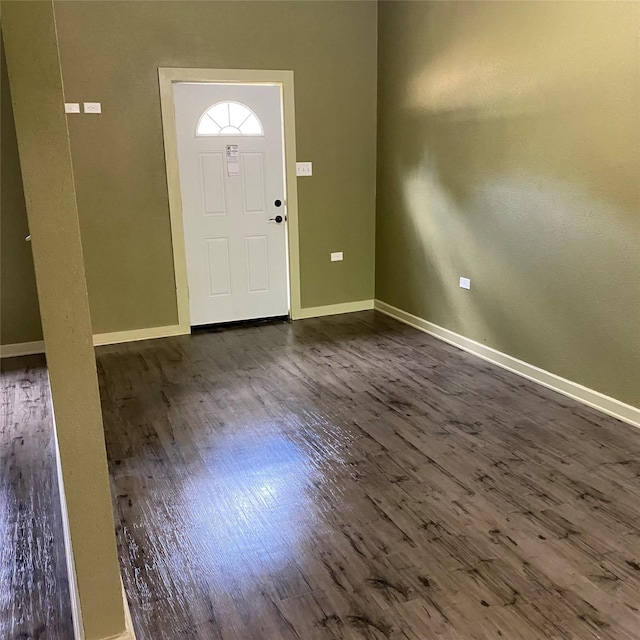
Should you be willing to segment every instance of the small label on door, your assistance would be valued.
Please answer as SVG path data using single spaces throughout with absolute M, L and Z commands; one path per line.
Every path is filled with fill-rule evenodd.
M 240 174 L 239 153 L 239 149 L 238 145 L 226 145 L 226 152 L 227 172 L 228 176 L 236 176 Z

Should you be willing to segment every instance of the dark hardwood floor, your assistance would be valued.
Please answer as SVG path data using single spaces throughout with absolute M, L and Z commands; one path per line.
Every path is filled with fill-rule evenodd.
M 31 356 L 0 360 L 0 640 L 70 640 L 73 634 L 57 477 L 53 425 L 44 356 Z
M 498 368 L 381 315 L 364 313 L 98 348 L 98 357 L 122 571 L 138 639 L 311 640 L 332 638 L 414 640 L 640 640 L 640 431 Z M 13 425 L 3 441 L 3 492 L 18 482 L 18 470 L 8 477 L 5 449 L 25 427 Z M 28 608 L 38 618 L 32 592 L 22 588 L 8 595 L 11 611 Z M 37 521 L 51 504 L 14 505 L 9 505 Z M 7 580 L 3 555 L 1 623 L 6 622 Z M 14 530 L 2 524 L 2 548 L 16 539 Z M 40 637 L 67 640 L 64 631 L 51 631 Z M 25 568 L 22 579 L 33 584 L 33 567 Z
M 383 316 L 365 313 L 104 348 L 98 350 L 107 440 L 117 512 L 121 562 L 140 640 L 186 638 L 257 640 L 345 638 L 583 640 L 640 638 L 640 432 Z

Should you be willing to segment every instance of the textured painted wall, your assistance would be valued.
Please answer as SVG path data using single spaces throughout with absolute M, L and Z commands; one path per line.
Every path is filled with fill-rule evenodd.
M 298 159 L 314 161 L 314 176 L 298 183 L 302 305 L 308 307 L 373 298 L 374 282 L 377 5 L 373 2 L 205 2 L 184 0 L 175 2 L 55 2 L 66 97 L 67 101 L 101 101 L 104 109 L 102 116 L 70 116 L 69 123 L 93 326 L 96 333 L 176 324 L 177 317 L 157 73 L 158 66 L 232 68 L 293 69 L 295 74 Z M 25 248 L 11 246 L 5 255 L 12 281 L 24 283 L 23 291 L 9 285 L 4 296 L 2 343 L 38 339 L 37 302 Z M 6 225 L 23 229 L 26 221 L 18 203 L 11 203 Z M 6 156 L 3 143 L 3 167 L 17 171 L 16 156 Z M 331 264 L 329 253 L 343 250 L 345 261 Z M 6 199 L 20 200 L 17 188 Z M 24 258 L 13 260 L 17 250 Z M 14 243 L 12 232 L 5 243 Z
M 0 311 L 1 315 L 0 328 L 0 344 L 9 344 L 42 340 L 42 336 L 31 247 L 25 240 L 28 230 L 23 188 L 19 162 L 14 120 L 3 43 L 0 38 Z
M 20 156 L 27 214 L 32 235 L 33 257 L 38 289 L 56 431 L 56 443 L 64 490 L 62 500 L 72 546 L 77 590 L 86 640 L 96 640 L 117 637 L 124 629 L 125 623 L 99 392 L 88 299 L 66 119 L 62 108 L 63 92 L 52 2 L 2 2 L 2 29 L 5 40 L 8 72 L 14 104 L 15 126 Z
M 381 300 L 540 367 L 638 407 L 640 399 L 640 2 L 382 2 L 379 7 L 379 82 L 376 259 L 376 294 Z M 471 277 L 471 291 L 458 288 L 458 276 Z
M 103 115 L 69 117 L 73 158 L 94 332 L 102 332 L 175 324 L 177 317 L 157 72 L 159 66 L 230 68 L 294 69 L 295 80 L 298 159 L 314 161 L 314 177 L 298 180 L 302 303 L 304 307 L 367 299 L 374 295 L 374 266 L 377 8 L 375 2 L 57 2 L 57 20 L 66 98 L 70 101 L 101 101 Z M 343 263 L 330 263 L 329 253 L 342 249 L 346 257 Z

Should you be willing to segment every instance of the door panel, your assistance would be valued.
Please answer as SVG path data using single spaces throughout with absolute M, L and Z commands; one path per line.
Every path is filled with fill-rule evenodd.
M 268 249 L 268 242 L 266 236 L 254 236 L 246 238 L 247 250 L 248 278 L 248 291 L 251 293 L 264 292 L 269 292 Z
M 288 287 L 286 229 L 286 200 L 284 190 L 284 162 L 281 89 L 275 85 L 238 85 L 199 83 L 178 83 L 173 86 L 189 291 L 191 325 L 197 325 L 283 315 L 288 315 Z M 277 215 L 284 217 L 280 225 L 273 220 Z M 285 206 L 275 207 L 275 200 L 281 200 Z
M 206 240 L 206 246 L 208 261 L 209 289 L 209 296 L 231 295 L 228 238 L 224 237 L 222 238 L 214 238 Z
M 244 213 L 263 213 L 265 209 L 264 195 L 264 166 L 262 153 L 243 153 L 241 156 L 242 178 L 244 202 Z
M 204 194 L 204 211 L 205 215 L 226 214 L 226 209 L 223 167 L 223 153 L 209 153 L 200 155 L 201 168 L 202 172 L 202 183 Z

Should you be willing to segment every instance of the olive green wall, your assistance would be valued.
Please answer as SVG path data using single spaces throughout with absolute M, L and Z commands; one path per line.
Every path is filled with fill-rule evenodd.
M 635 406 L 640 406 L 640 2 L 382 2 L 379 7 L 379 75 L 376 288 L 377 298 L 441 326 Z M 471 291 L 458 288 L 459 275 L 471 278 Z
M 64 100 L 53 3 L 40 0 L 35 2 L 2 1 L 2 30 L 6 47 L 8 75 L 11 87 L 27 214 L 32 235 L 33 258 L 41 311 L 53 413 L 68 575 L 73 602 L 74 626 L 83 631 L 77 638 L 96 640 L 119 637 L 125 626 L 122 586 L 119 569 L 95 356 L 67 125 L 64 111 L 60 107 Z M 33 637 L 28 626 L 14 630 L 13 637 Z M 49 635 L 44 631 L 35 635 Z
M 25 241 L 28 229 L 22 180 L 20 170 L 14 120 L 5 58 L 4 43 L 0 36 L 0 310 L 1 314 L 0 329 L 0 344 L 10 344 L 43 340 L 30 244 Z
M 161 67 L 288 69 L 294 70 L 298 159 L 314 161 L 314 177 L 298 180 L 302 302 L 303 308 L 373 298 L 374 270 L 377 7 L 376 2 L 154 2 L 56 2 L 56 10 L 66 101 L 100 101 L 103 115 L 80 115 L 68 117 L 94 333 L 176 324 L 177 317 L 157 69 Z M 329 252 L 344 250 L 345 261 L 331 264 Z
M 299 159 L 314 161 L 314 177 L 299 180 L 303 306 L 314 306 L 368 298 L 372 296 L 376 65 L 378 51 L 378 145 L 376 283 L 378 298 L 504 352 L 632 404 L 640 405 L 640 251 L 640 79 L 638 39 L 639 4 L 630 2 L 381 2 L 379 8 L 368 2 L 59 2 L 57 13 L 67 101 L 102 101 L 102 116 L 69 116 L 94 332 L 113 331 L 176 323 L 176 313 L 157 79 L 157 66 L 289 68 L 295 69 Z M 23 245 L 24 205 L 15 179 L 17 164 L 7 105 L 3 99 L 2 343 L 38 339 L 39 328 L 28 248 Z M 344 263 L 330 263 L 326 257 L 331 250 L 345 250 Z M 471 292 L 456 286 L 460 275 L 472 278 Z M 376 12 L 380 47 L 376 50 Z

